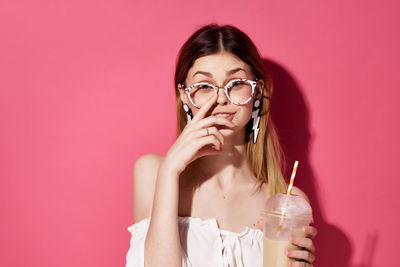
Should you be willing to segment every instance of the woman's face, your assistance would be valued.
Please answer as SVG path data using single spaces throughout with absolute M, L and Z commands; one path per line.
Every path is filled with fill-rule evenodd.
M 218 97 L 214 106 L 208 111 L 207 116 L 213 116 L 218 113 L 223 116 L 221 113 L 227 113 L 225 116 L 233 122 L 237 126 L 236 129 L 244 130 L 244 126 L 248 123 L 251 117 L 254 98 L 260 99 L 262 94 L 262 89 L 264 85 L 262 80 L 258 80 L 253 97 L 248 103 L 241 105 L 231 103 L 225 94 L 223 86 L 233 79 L 243 78 L 254 81 L 256 78 L 252 72 L 251 67 L 236 56 L 228 52 L 221 52 L 221 53 L 204 56 L 197 59 L 187 73 L 187 77 L 185 83 L 185 87 L 188 87 L 196 83 L 202 82 L 206 82 L 220 87 L 218 93 Z M 196 115 L 199 109 L 190 102 L 188 97 L 182 88 L 179 88 L 180 90 L 181 99 L 183 103 L 188 104 L 194 116 Z M 225 135 L 229 135 L 229 130 L 221 130 L 221 133 Z

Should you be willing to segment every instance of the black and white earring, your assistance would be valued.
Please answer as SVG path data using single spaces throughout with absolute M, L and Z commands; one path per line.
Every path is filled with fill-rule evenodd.
M 261 111 L 260 105 L 261 103 L 259 99 L 255 99 L 255 100 L 253 103 L 252 122 L 253 143 L 254 144 L 256 143 L 259 131 L 260 113 L 260 109 Z
M 183 104 L 183 107 L 186 113 L 187 117 L 187 123 L 188 123 L 192 120 L 193 116 L 192 112 L 188 105 L 187 104 Z

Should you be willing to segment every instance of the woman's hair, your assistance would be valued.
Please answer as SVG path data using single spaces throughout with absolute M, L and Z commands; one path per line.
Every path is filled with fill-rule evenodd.
M 282 174 L 284 167 L 284 157 L 276 131 L 270 116 L 270 105 L 269 101 L 272 94 L 272 83 L 266 74 L 259 54 L 257 49 L 249 37 L 244 33 L 238 29 L 230 25 L 220 26 L 216 24 L 209 24 L 196 31 L 185 43 L 180 50 L 177 61 L 175 75 L 175 86 L 177 109 L 178 136 L 182 132 L 187 123 L 186 116 L 178 87 L 179 84 L 185 84 L 186 77 L 195 60 L 203 56 L 214 54 L 225 51 L 235 55 L 250 66 L 256 78 L 263 79 L 265 85 L 261 102 L 261 114 L 259 126 L 259 132 L 256 144 L 253 144 L 252 140 L 249 136 L 251 132 L 251 127 L 247 127 L 247 154 L 250 167 L 260 185 L 267 181 L 270 196 L 279 193 L 283 193 L 288 189 Z

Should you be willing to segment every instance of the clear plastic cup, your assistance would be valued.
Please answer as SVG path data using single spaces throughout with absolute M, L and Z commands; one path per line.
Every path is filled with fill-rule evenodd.
M 296 195 L 277 194 L 267 200 L 264 210 L 264 244 L 263 257 L 264 267 L 288 267 L 288 258 L 285 254 L 285 249 L 296 248 L 288 240 L 289 235 L 294 234 L 300 234 L 302 231 L 302 227 L 308 225 L 312 222 L 312 209 L 308 202 L 303 198 Z

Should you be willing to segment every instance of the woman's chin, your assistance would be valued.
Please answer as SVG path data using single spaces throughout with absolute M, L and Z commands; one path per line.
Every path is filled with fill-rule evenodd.
M 218 129 L 223 136 L 226 140 L 233 139 L 241 138 L 239 137 L 243 135 L 241 134 L 245 134 L 243 133 L 237 129 L 225 128 L 222 128 Z

